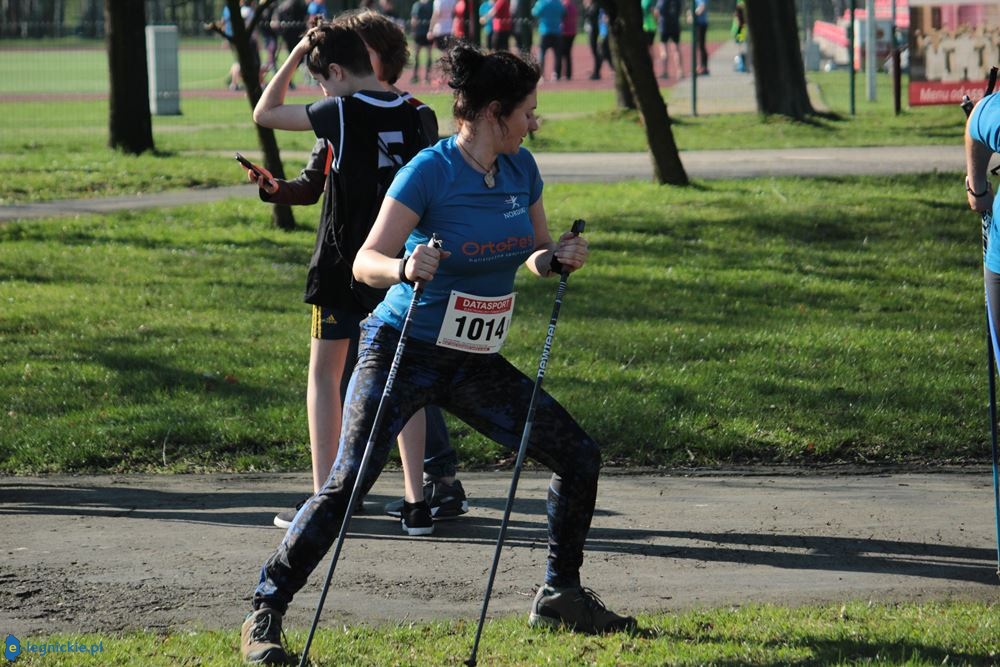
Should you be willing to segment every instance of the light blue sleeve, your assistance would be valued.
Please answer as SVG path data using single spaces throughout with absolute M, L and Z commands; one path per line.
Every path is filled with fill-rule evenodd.
M 418 216 L 423 217 L 431 202 L 432 193 L 443 191 L 440 169 L 436 169 L 432 157 L 433 153 L 428 149 L 420 152 L 397 173 L 386 193 L 386 197 L 391 197 L 414 211 Z
M 986 97 L 977 104 L 970 118 L 969 125 L 969 134 L 971 138 L 983 144 L 995 152 L 1000 152 L 1000 93 L 995 93 Z
M 521 148 L 518 154 L 518 158 L 524 162 L 524 167 L 529 177 L 529 205 L 535 203 L 542 195 L 544 183 L 536 162 L 529 150 L 525 148 Z

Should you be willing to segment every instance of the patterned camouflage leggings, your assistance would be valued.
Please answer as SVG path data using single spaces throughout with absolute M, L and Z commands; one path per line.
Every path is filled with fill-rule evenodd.
M 393 440 L 411 415 L 426 404 L 437 404 L 502 445 L 516 451 L 520 443 L 534 382 L 498 354 L 486 355 L 465 353 L 410 339 L 406 346 L 384 414 L 362 486 L 367 494 L 385 465 Z M 363 323 L 359 355 L 348 392 L 338 458 L 322 490 L 303 506 L 275 553 L 265 562 L 253 601 L 254 608 L 266 606 L 282 612 L 336 539 L 358 472 L 399 337 L 399 331 L 371 317 Z M 540 393 L 527 456 L 553 469 L 547 500 L 549 547 L 545 583 L 556 586 L 579 586 L 584 544 L 594 511 L 600 462 L 598 446 L 548 393 Z

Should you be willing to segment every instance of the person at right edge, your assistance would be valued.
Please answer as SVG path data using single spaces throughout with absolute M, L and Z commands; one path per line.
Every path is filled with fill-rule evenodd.
M 275 664 L 287 658 L 280 629 L 287 607 L 337 538 L 355 482 L 364 491 L 371 488 L 385 464 L 394 437 L 414 412 L 429 404 L 438 405 L 513 452 L 518 450 L 535 382 L 499 354 L 513 315 L 515 273 L 522 264 L 541 279 L 581 269 L 589 253 L 586 239 L 566 231 L 556 241 L 550 236 L 542 196 L 543 183 L 533 156 L 520 145 L 530 131 L 536 131 L 538 66 L 506 51 L 485 55 L 474 46 L 458 43 L 442 60 L 454 96 L 453 113 L 458 133 L 421 152 L 399 171 L 354 262 L 354 278 L 376 288 L 389 288 L 385 298 L 362 324 L 359 358 L 350 383 L 339 457 L 324 488 L 303 507 L 279 547 L 265 562 L 240 636 L 244 660 Z M 526 455 L 553 470 L 547 496 L 548 554 L 544 578 L 533 600 L 528 621 L 530 626 L 561 627 L 588 634 L 633 630 L 637 620 L 611 612 L 592 589 L 582 586 L 580 570 L 595 506 L 601 462 L 600 447 L 552 396 L 541 390 Z M 417 281 L 425 288 L 413 314 L 403 360 L 394 368 L 392 362 Z M 364 478 L 358 479 L 361 461 L 378 411 L 383 413 Z M 395 372 L 392 394 L 381 400 L 390 368 Z M 439 250 L 427 242 L 436 234 L 444 244 Z M 405 242 L 405 256 L 400 260 L 395 252 Z
M 998 358 L 1000 358 L 1000 348 L 997 337 L 1000 330 L 1000 232 L 996 223 L 997 217 L 1000 212 L 988 174 L 988 166 L 993 153 L 1000 151 L 1000 93 L 992 93 L 979 101 L 968 118 L 965 136 L 966 163 L 967 167 L 965 186 L 969 207 L 980 214 L 989 213 L 992 220 L 988 230 L 983 231 L 986 244 L 984 259 L 984 279 L 991 340 Z

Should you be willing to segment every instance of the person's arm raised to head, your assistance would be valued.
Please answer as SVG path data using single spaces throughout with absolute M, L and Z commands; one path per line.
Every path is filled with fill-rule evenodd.
M 273 129 L 294 130 L 312 130 L 305 105 L 287 105 L 284 101 L 290 82 L 301 61 L 311 50 L 311 42 L 307 33 L 298 43 L 264 90 L 253 112 L 253 120 L 259 125 Z

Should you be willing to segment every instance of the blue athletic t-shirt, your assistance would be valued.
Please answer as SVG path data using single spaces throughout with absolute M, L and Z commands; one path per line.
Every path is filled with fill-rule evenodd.
M 968 128 L 970 137 L 986 146 L 994 152 L 1000 152 L 1000 93 L 995 93 L 986 97 L 976 105 L 970 118 Z M 993 223 L 990 227 L 986 255 L 984 259 L 987 268 L 994 273 L 1000 273 L 1000 227 L 997 223 L 1000 218 L 1000 199 L 994 197 L 992 215 Z
M 513 155 L 499 155 L 495 188 L 487 188 L 482 175 L 467 164 L 453 136 L 419 153 L 399 171 L 386 195 L 405 205 L 420 216 L 420 222 L 406 241 L 406 255 L 411 254 L 417 245 L 426 243 L 435 232 L 451 255 L 441 262 L 433 280 L 427 283 L 411 324 L 410 335 L 417 340 L 436 342 L 452 290 L 479 296 L 503 296 L 513 292 L 515 272 L 535 250 L 535 240 L 528 210 L 542 195 L 543 183 L 534 158 L 526 148 Z M 413 287 L 400 283 L 390 288 L 383 301 L 372 314 L 400 330 L 413 294 Z
M 565 11 L 560 0 L 537 0 L 530 13 L 539 20 L 539 34 L 543 36 L 548 35 L 559 35 L 562 31 L 562 22 Z

